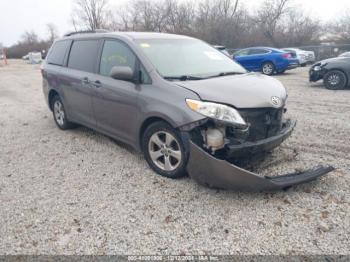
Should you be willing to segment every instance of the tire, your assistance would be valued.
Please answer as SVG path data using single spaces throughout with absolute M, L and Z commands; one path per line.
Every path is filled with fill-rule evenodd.
M 337 70 L 331 70 L 324 75 L 323 81 L 326 88 L 330 90 L 340 90 L 345 88 L 347 83 L 347 78 L 345 74 L 341 71 Z
M 266 75 L 272 75 L 275 71 L 275 67 L 273 63 L 269 62 L 266 62 L 262 64 L 261 68 L 261 72 Z
M 56 96 L 54 96 L 51 102 L 51 106 L 54 120 L 58 128 L 62 129 L 60 130 L 65 130 L 70 129 L 74 127 L 74 124 L 69 121 L 68 120 L 66 116 L 67 116 L 63 103 L 61 99 L 57 94 Z
M 184 146 L 183 142 L 179 133 L 167 123 L 158 120 L 147 127 L 142 137 L 142 149 L 146 160 L 150 167 L 157 173 L 162 176 L 170 178 L 179 178 L 187 175 L 186 170 L 188 159 L 188 153 Z

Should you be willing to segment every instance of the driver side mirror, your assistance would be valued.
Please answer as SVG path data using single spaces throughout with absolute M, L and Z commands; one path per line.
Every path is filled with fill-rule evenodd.
M 130 67 L 126 66 L 113 66 L 110 72 L 110 77 L 117 80 L 129 81 L 133 82 L 134 80 L 134 73 L 132 69 Z

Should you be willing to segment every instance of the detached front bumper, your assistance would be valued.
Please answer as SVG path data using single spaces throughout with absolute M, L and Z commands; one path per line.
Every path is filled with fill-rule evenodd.
M 296 125 L 296 121 L 288 120 L 284 125 L 280 132 L 276 135 L 265 139 L 259 140 L 255 142 L 251 142 L 247 141 L 241 144 L 236 145 L 232 145 L 232 144 L 227 146 L 227 156 L 228 158 L 244 156 L 258 153 L 271 150 L 279 145 L 286 139 L 290 136 L 292 132 Z
M 319 80 L 323 79 L 323 77 L 325 74 L 325 70 L 321 70 L 317 71 L 313 70 L 313 69 L 312 67 L 309 71 L 309 81 L 311 82 L 315 82 Z
M 335 169 L 331 166 L 318 166 L 312 169 L 306 171 L 272 177 L 262 177 L 247 170 L 243 169 L 228 162 L 214 157 L 192 142 L 190 140 L 190 155 L 187 169 L 190 176 L 199 183 L 211 187 L 243 191 L 271 191 L 283 189 L 296 185 L 308 182 L 326 174 Z

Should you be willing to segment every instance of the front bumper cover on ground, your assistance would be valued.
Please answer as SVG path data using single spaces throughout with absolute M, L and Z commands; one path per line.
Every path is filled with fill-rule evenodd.
M 296 185 L 311 181 L 334 170 L 333 166 L 318 166 L 312 169 L 300 172 L 271 177 L 267 176 L 263 177 L 241 168 L 221 159 L 216 158 L 208 153 L 191 141 L 190 142 L 190 155 L 187 169 L 190 176 L 192 178 L 201 184 L 211 187 L 217 188 L 237 190 L 240 191 L 272 191 L 287 188 Z

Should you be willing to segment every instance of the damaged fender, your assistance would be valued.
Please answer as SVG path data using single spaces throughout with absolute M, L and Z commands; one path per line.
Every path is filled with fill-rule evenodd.
M 199 183 L 210 187 L 235 190 L 240 191 L 271 191 L 283 189 L 296 185 L 311 181 L 334 170 L 334 167 L 330 166 L 318 166 L 308 170 L 301 172 L 292 173 L 278 176 L 271 177 L 267 176 L 263 177 L 241 168 L 226 161 L 216 158 L 208 153 L 191 141 L 189 141 L 190 145 L 190 155 L 187 169 L 190 176 Z

